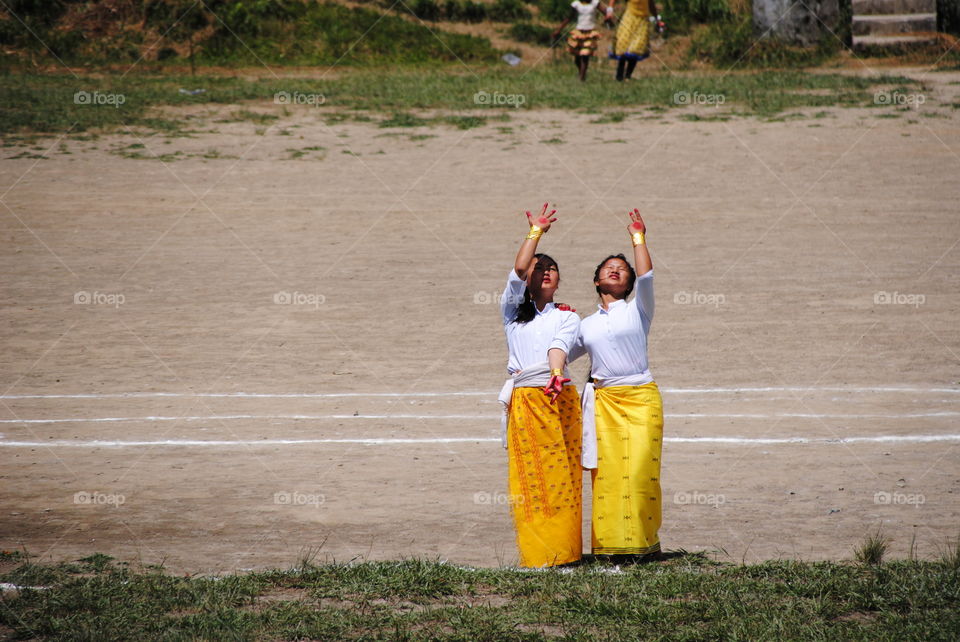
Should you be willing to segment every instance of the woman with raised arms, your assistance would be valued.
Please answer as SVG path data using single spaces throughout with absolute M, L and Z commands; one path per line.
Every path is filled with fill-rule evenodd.
M 557 220 L 545 205 L 537 218 L 526 212 L 530 230 L 518 252 L 501 299 L 502 318 L 509 352 L 508 371 L 510 377 L 501 392 L 500 400 L 505 406 L 505 443 L 508 453 L 510 503 L 516 530 L 521 566 L 536 567 L 560 565 L 580 560 L 582 553 L 581 520 L 582 516 L 581 407 L 576 388 L 565 384 L 570 381 L 566 369 L 567 354 L 577 341 L 581 322 L 575 312 L 558 309 L 552 300 L 560 282 L 558 263 L 549 256 L 535 252 L 540 238 Z
M 598 312 L 582 320 L 579 340 L 574 357 L 584 348 L 591 358 L 591 380 L 584 389 L 583 422 L 583 466 L 592 470 L 592 551 L 595 556 L 611 556 L 614 562 L 637 561 L 660 551 L 661 500 L 660 475 L 663 426 L 662 402 L 659 390 L 650 372 L 647 357 L 647 338 L 654 312 L 653 267 L 645 240 L 646 229 L 638 209 L 633 210 L 628 228 L 634 247 L 633 256 L 636 272 L 623 254 L 610 255 L 597 266 L 593 281 L 600 299 Z M 636 294 L 632 302 L 626 299 L 636 287 Z

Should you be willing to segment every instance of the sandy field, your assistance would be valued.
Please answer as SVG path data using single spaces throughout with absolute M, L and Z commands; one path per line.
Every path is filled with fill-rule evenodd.
M 560 298 L 587 315 L 595 309 L 592 270 L 607 253 L 629 251 L 626 211 L 636 205 L 645 214 L 656 273 L 657 310 L 650 338 L 650 362 L 666 403 L 663 546 L 670 550 L 707 551 L 725 561 L 850 559 L 855 546 L 878 530 L 891 539 L 889 556 L 933 557 L 960 533 L 960 187 L 960 73 L 907 72 L 924 81 L 925 104 L 900 112 L 894 107 L 798 111 L 773 121 L 750 117 L 692 122 L 683 115 L 718 113 L 706 105 L 655 113 L 639 107 L 620 123 L 593 123 L 597 115 L 536 110 L 511 111 L 510 120 L 463 131 L 447 126 L 388 128 L 351 120 L 326 125 L 332 107 L 295 106 L 272 123 L 222 122 L 241 106 L 202 107 L 179 112 L 199 133 L 188 139 L 122 132 L 91 141 L 44 138 L 34 159 L 6 147 L 0 167 L 3 278 L 0 290 L 0 547 L 48 560 L 70 560 L 100 552 L 137 564 L 160 564 L 179 573 L 215 573 L 296 565 L 304 557 L 336 561 L 425 558 L 482 566 L 515 565 L 517 558 L 506 496 L 506 455 L 499 442 L 497 393 L 505 375 L 506 351 L 496 301 L 526 228 L 523 212 L 549 200 L 560 216 L 540 246 L 561 264 Z M 242 108 L 280 115 L 277 105 L 253 103 Z M 575 363 L 575 382 L 583 384 L 588 364 Z M 589 503 L 585 502 L 585 551 L 589 553 Z

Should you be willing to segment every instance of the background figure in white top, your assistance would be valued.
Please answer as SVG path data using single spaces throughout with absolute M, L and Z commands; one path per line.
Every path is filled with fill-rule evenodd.
M 556 220 L 545 204 L 539 218 L 527 213 L 530 230 L 520 248 L 500 302 L 509 353 L 508 371 L 512 374 L 501 395 L 507 411 L 506 441 L 509 464 L 509 493 L 522 567 L 552 566 L 578 561 L 582 555 L 581 521 L 582 517 L 581 410 L 579 397 L 565 370 L 567 355 L 578 339 L 580 319 L 574 312 L 559 310 L 552 301 L 560 281 L 558 265 L 550 256 L 535 253 L 539 239 Z
M 637 561 L 646 556 L 657 556 L 660 550 L 661 499 L 660 476 L 663 426 L 662 399 L 647 365 L 647 339 L 654 311 L 652 262 L 645 241 L 646 226 L 636 208 L 630 215 L 628 230 L 633 241 L 636 272 L 623 254 L 607 257 L 597 267 L 593 281 L 600 299 L 599 311 L 582 321 L 580 345 L 572 357 L 584 348 L 591 358 L 591 382 L 584 389 L 584 467 L 592 468 L 592 553 L 599 556 L 612 556 L 615 562 Z M 632 303 L 625 300 L 635 287 L 638 291 Z
M 574 62 L 578 69 L 580 81 L 585 81 L 590 58 L 597 49 L 600 36 L 600 32 L 596 30 L 596 14 L 599 10 L 605 17 L 605 21 L 613 23 L 614 19 L 614 10 L 598 0 L 574 0 L 571 4 L 571 11 L 569 15 L 552 34 L 554 42 L 559 38 L 562 31 L 571 21 L 576 21 L 576 27 L 570 32 L 567 42 L 568 50 L 574 57 Z

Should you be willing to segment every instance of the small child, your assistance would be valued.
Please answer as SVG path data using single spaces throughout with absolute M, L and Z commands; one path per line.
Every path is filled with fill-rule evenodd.
M 554 40 L 558 39 L 561 32 L 571 21 L 576 20 L 576 27 L 571 32 L 567 41 L 568 50 L 574 57 L 574 62 L 578 69 L 580 81 L 585 81 L 590 57 L 597 48 L 600 34 L 596 29 L 596 11 L 604 12 L 605 20 L 612 23 L 614 19 L 613 8 L 604 4 L 599 0 L 574 0 L 571 4 L 571 13 L 555 31 L 553 35 Z

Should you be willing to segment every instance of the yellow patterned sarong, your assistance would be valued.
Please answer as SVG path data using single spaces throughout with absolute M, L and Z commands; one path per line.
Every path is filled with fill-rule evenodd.
M 574 386 L 565 386 L 556 403 L 551 403 L 540 387 L 515 387 L 510 404 L 508 426 L 509 490 L 520 555 L 520 565 L 526 567 L 540 567 L 569 563 L 580 559 L 582 555 L 581 521 L 582 517 L 581 422 L 580 397 Z
M 660 550 L 658 531 L 661 524 L 661 496 L 660 477 L 663 425 L 662 401 L 656 382 L 638 386 L 596 387 L 595 412 L 598 456 L 597 469 L 592 471 L 593 487 L 592 551 L 596 555 L 631 554 L 649 554 Z
M 627 6 L 618 26 L 610 54 L 610 58 L 642 60 L 649 56 L 649 46 L 650 36 L 649 7 L 648 0 L 628 0 Z

